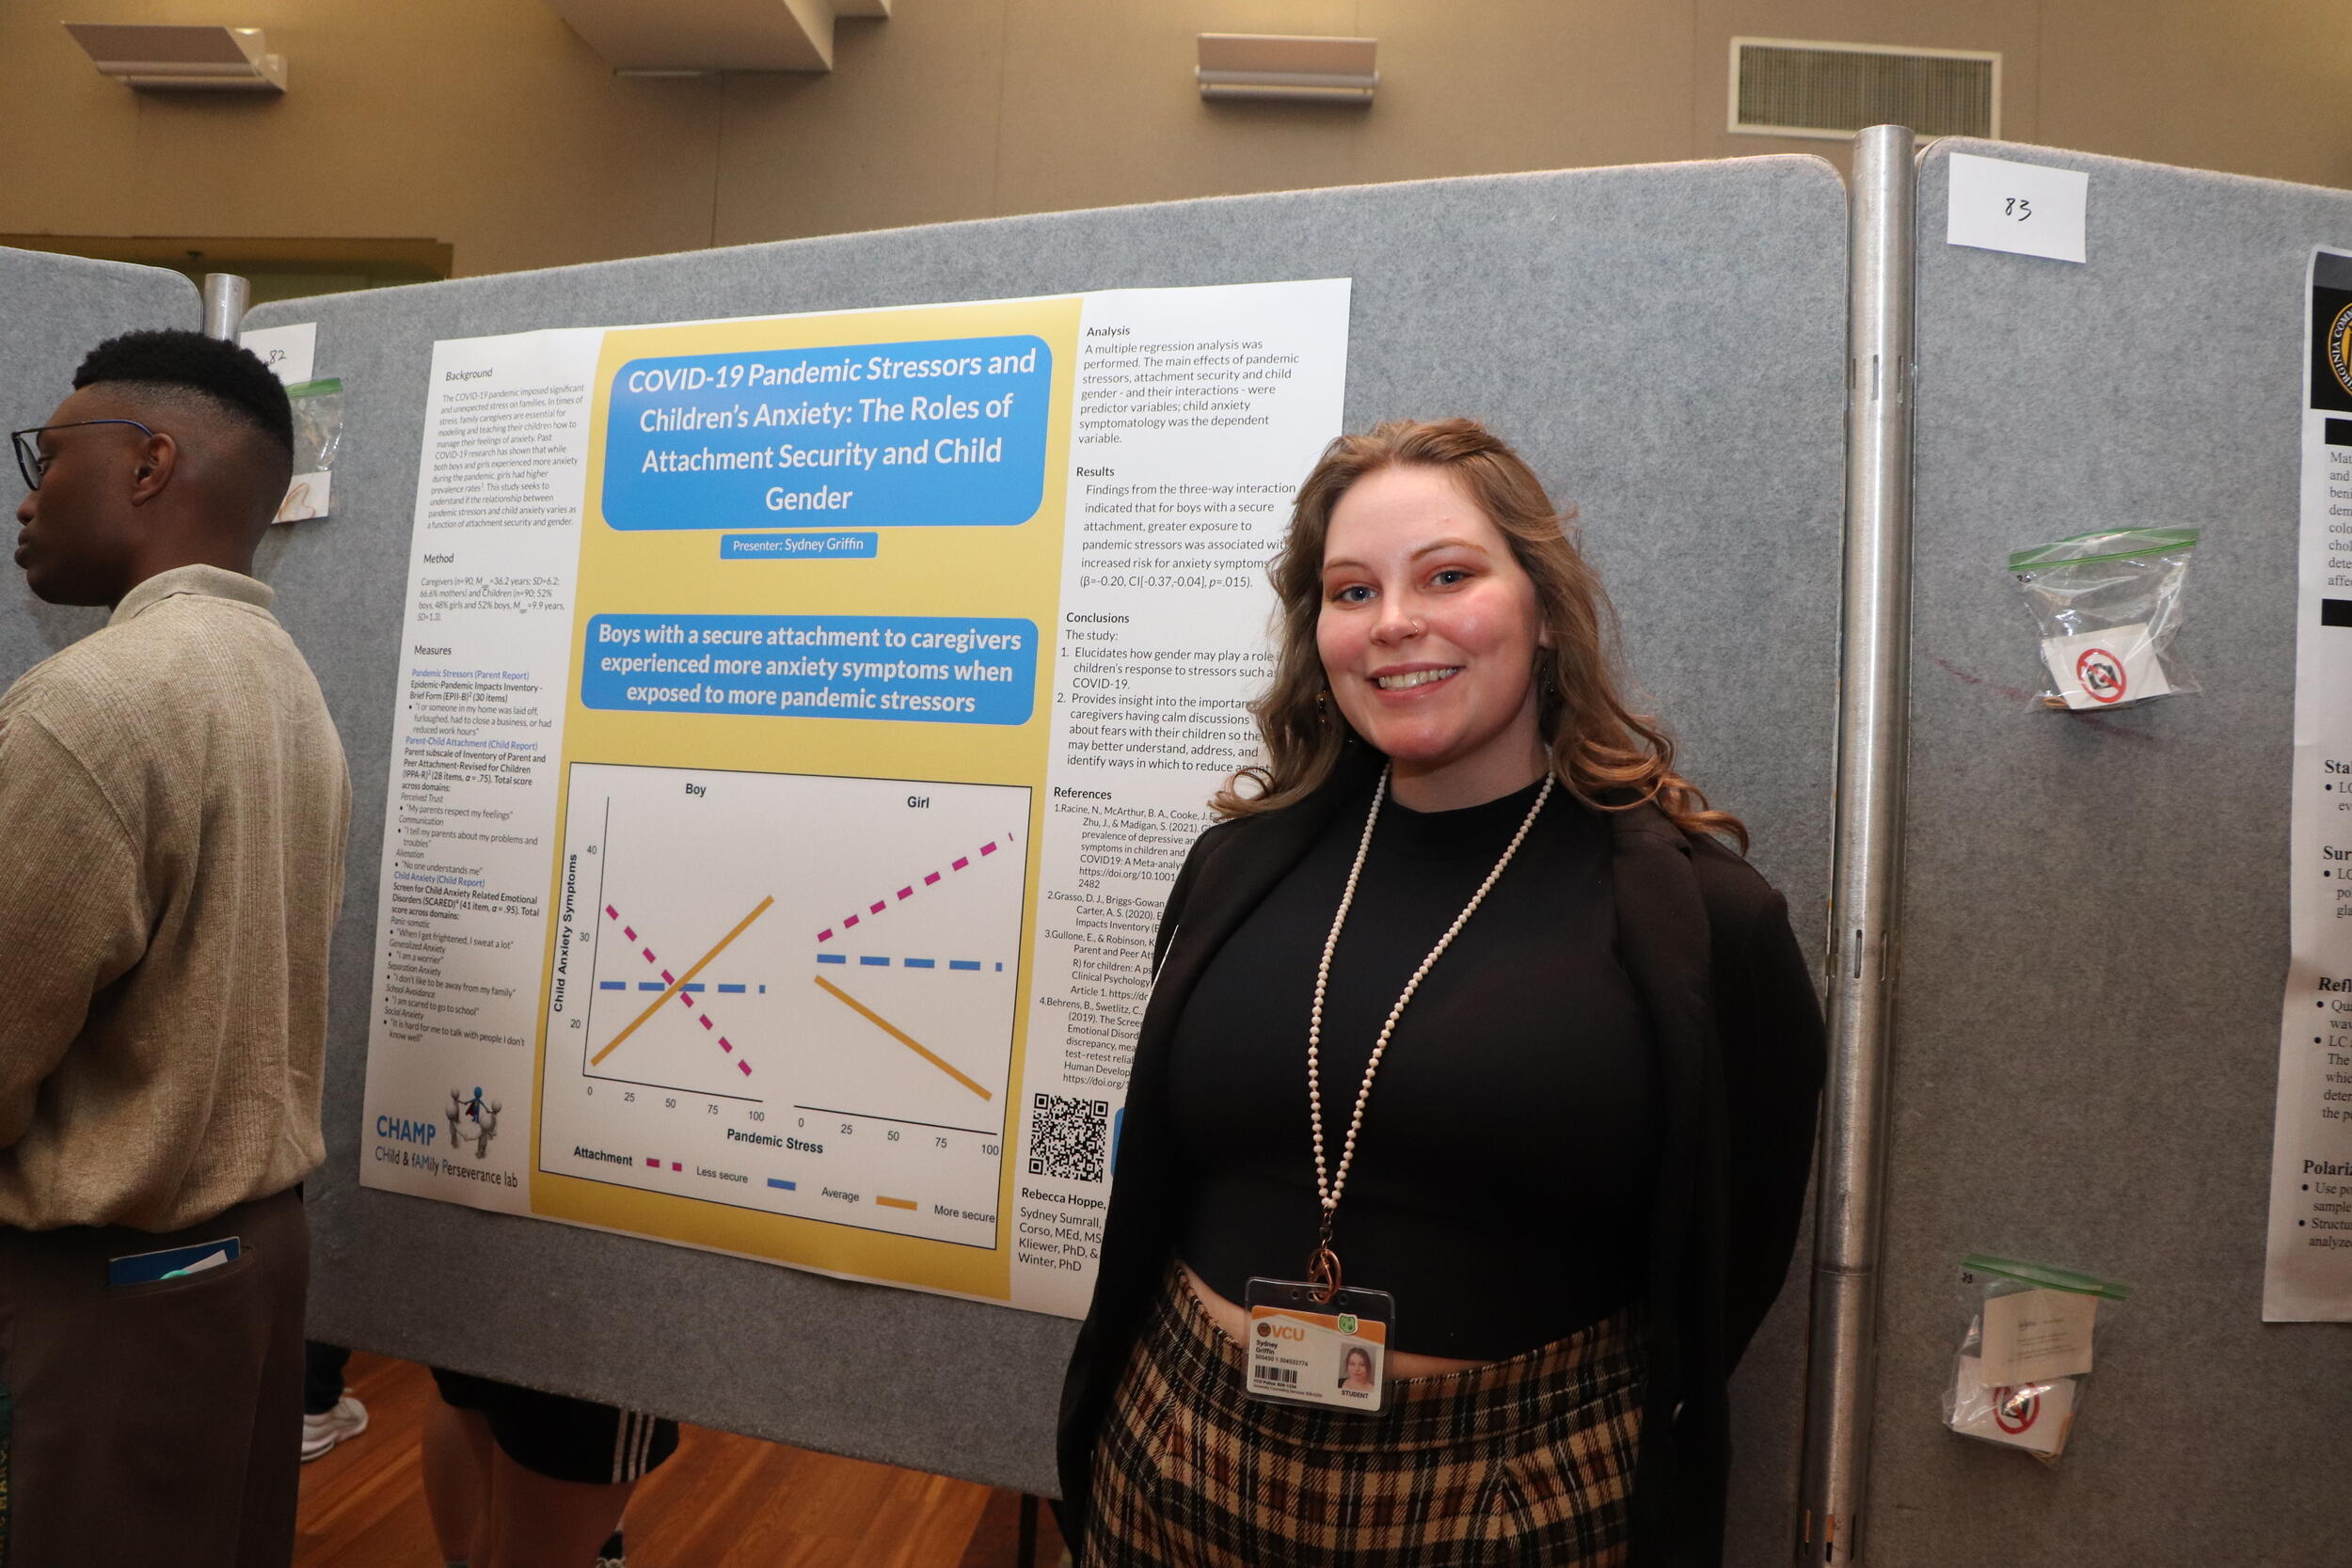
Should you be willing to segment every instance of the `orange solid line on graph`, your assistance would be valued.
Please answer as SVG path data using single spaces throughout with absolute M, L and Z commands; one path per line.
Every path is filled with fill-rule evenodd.
M 983 1100 L 993 1100 L 991 1091 L 854 998 L 821 976 L 812 976 L 816 985 L 839 1000 Z
M 879 1205 L 898 1209 L 912 1211 L 917 1210 L 919 1206 L 915 1201 L 881 1196 L 877 1195 L 876 1201 Z
M 773 896 L 767 896 L 705 955 L 670 983 L 667 989 L 635 1019 L 591 1058 L 590 1066 L 598 1064 L 675 996 L 714 958 L 773 904 Z

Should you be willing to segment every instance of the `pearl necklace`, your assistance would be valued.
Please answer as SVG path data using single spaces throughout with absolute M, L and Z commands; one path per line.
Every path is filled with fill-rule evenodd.
M 1551 792 L 1556 779 L 1548 772 L 1538 795 L 1499 861 L 1408 980 L 1384 1022 L 1372 1052 L 1355 1101 L 1335 1180 L 1327 1179 L 1319 1078 L 1319 1040 L 1329 971 L 1338 941 L 1354 899 L 1392 769 L 1384 767 L 1336 914 L 1322 951 L 1315 982 L 1307 1053 L 1311 1133 L 1320 1213 L 1318 1243 L 1307 1273 L 1327 1300 L 1341 1289 L 1340 1263 L 1330 1244 L 1336 1212 L 1355 1154 L 1372 1085 L 1403 1011 L 1441 956 L 1470 919 L 1518 850 Z

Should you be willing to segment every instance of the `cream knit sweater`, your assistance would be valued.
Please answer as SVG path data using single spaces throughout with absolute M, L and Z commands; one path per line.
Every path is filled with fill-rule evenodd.
M 187 566 L 149 578 L 122 600 L 105 627 L 34 667 L 0 699 L 0 1225 L 33 1229 L 117 1222 L 152 1231 L 175 1229 L 292 1185 L 321 1160 L 320 1103 L 329 940 L 342 897 L 350 792 L 342 752 L 315 678 L 269 608 L 270 588 L 218 567 Z

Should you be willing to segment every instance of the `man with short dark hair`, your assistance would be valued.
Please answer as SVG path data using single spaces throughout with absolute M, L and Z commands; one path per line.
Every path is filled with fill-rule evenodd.
M 292 463 L 291 415 L 280 385 L 250 353 L 188 331 L 123 335 L 93 351 L 47 424 L 14 436 L 25 486 L 15 558 L 34 594 L 53 603 L 112 607 L 107 626 L 33 668 L 0 699 L 0 1556 L 13 1568 L 150 1563 L 230 1568 L 290 1562 L 294 1530 L 308 1243 L 296 1183 L 322 1157 L 319 1108 L 329 939 L 341 898 L 350 797 L 343 755 L 316 681 L 251 576 L 253 554 L 286 489 Z

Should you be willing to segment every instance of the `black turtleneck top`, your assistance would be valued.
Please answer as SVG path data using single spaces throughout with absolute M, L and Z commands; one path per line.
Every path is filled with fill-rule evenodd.
M 1608 824 L 1556 787 L 1516 858 L 1406 1008 L 1376 1075 L 1333 1235 L 1347 1283 L 1396 1296 L 1392 1346 L 1411 1354 L 1503 1359 L 1589 1325 L 1639 1296 L 1663 1129 L 1640 1000 L 1615 955 Z M 1169 1103 L 1192 1181 L 1180 1254 L 1213 1290 L 1239 1303 L 1252 1275 L 1301 1279 L 1315 1240 L 1317 1209 L 1308 1108 L 1306 1041 L 1316 967 L 1363 827 L 1368 790 L 1235 931 L 1205 971 L 1178 1022 L 1168 1072 Z M 1357 1092 L 1379 1029 L 1406 983 L 1500 858 L 1537 794 L 1537 785 L 1468 810 L 1422 814 L 1386 800 L 1331 968 L 1319 1052 L 1327 1164 L 1336 1173 Z

